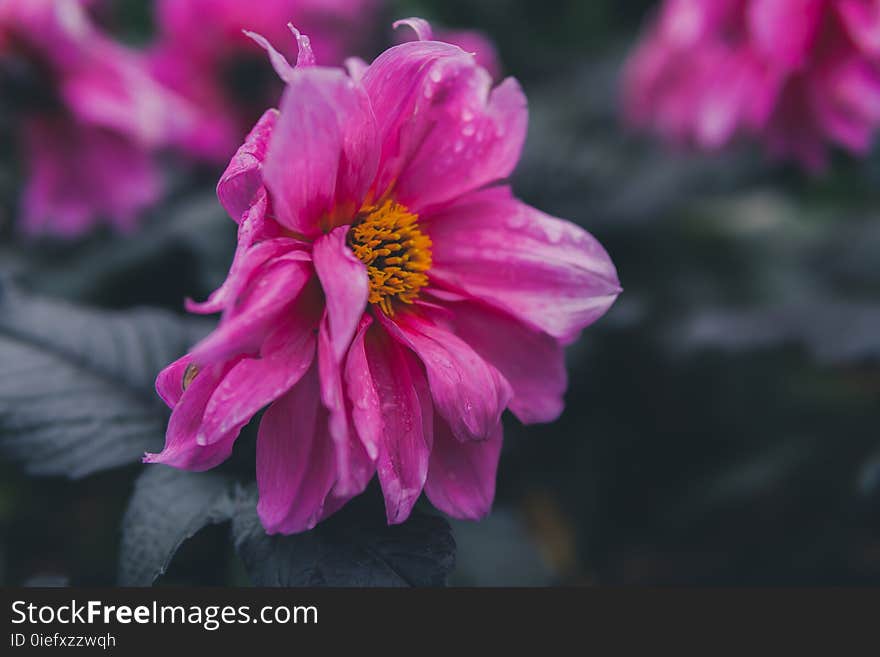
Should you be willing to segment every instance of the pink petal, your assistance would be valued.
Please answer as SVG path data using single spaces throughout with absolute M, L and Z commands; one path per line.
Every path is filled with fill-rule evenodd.
M 230 270 L 224 283 L 204 303 L 187 302 L 186 307 L 189 312 L 205 314 L 211 314 L 235 307 L 239 302 L 239 296 L 253 281 L 254 277 L 264 269 L 268 263 L 290 253 L 301 252 L 303 259 L 307 258 L 306 245 L 291 238 L 275 238 L 260 242 L 251 247 L 247 242 L 251 241 L 250 236 L 246 235 L 248 224 L 245 220 L 239 227 L 239 246 L 236 250 Z
M 344 395 L 340 361 L 334 353 L 328 327 L 328 314 L 325 314 L 320 326 L 318 341 L 318 358 L 322 401 L 329 414 L 328 429 L 336 450 L 337 480 L 334 489 L 334 496 L 346 500 L 362 492 L 370 481 L 375 470 L 372 459 L 367 455 L 364 445 L 358 439 L 352 426 L 348 405 Z
M 263 185 L 262 167 L 270 139 L 278 119 L 278 110 L 271 109 L 266 111 L 248 135 L 244 143 L 236 152 L 222 176 L 217 186 L 217 194 L 221 203 L 232 219 L 238 223 L 251 207 L 258 191 Z
M 377 472 L 384 495 L 388 522 L 394 524 L 404 522 L 409 516 L 413 506 L 420 495 L 426 479 L 433 432 L 430 396 L 420 366 L 412 354 L 393 340 L 379 326 L 375 325 L 368 331 L 364 342 L 365 359 L 369 364 L 369 374 L 361 372 L 361 386 L 370 388 L 367 401 L 355 397 L 353 403 L 356 409 L 367 405 L 371 408 L 353 412 L 353 419 L 365 444 L 378 444 Z M 372 381 L 372 385 L 365 379 L 368 375 Z M 349 372 L 356 365 L 350 363 Z M 355 387 L 350 393 L 358 393 Z
M 327 415 L 320 403 L 317 368 L 313 366 L 303 379 L 289 392 L 270 406 L 261 420 L 257 443 L 257 480 L 259 495 L 257 510 L 263 526 L 269 534 L 292 534 L 312 529 L 320 518 L 325 501 L 335 481 L 336 472 L 333 445 L 327 431 Z
M 747 18 L 751 37 L 754 44 L 774 65 L 791 69 L 797 69 L 804 65 L 813 47 L 822 16 L 824 0 L 752 0 L 748 3 Z
M 288 27 L 292 33 L 297 43 L 298 49 L 298 54 L 296 63 L 297 67 L 304 67 L 316 65 L 316 59 L 312 50 L 310 37 L 302 33 L 292 24 L 288 22 Z
M 430 23 L 422 18 L 412 17 L 411 18 L 401 19 L 393 23 L 393 28 L 396 29 L 402 26 L 410 27 L 416 34 L 417 39 L 421 41 L 428 41 L 433 40 L 433 32 Z
M 348 226 L 340 226 L 328 234 L 320 236 L 314 243 L 312 255 L 317 274 L 325 293 L 328 315 L 329 332 L 335 359 L 339 364 L 348 349 L 366 307 L 369 295 L 369 280 L 366 267 L 353 253 L 346 243 Z
M 284 394 L 302 378 L 314 360 L 316 344 L 314 330 L 317 325 L 315 318 L 294 309 L 284 321 L 266 339 L 261 348 L 259 358 L 244 358 L 229 371 L 212 395 L 205 411 L 201 429 L 197 436 L 198 443 L 209 446 L 233 432 L 236 436 L 257 412 Z
M 860 48 L 873 57 L 880 55 L 880 4 L 873 0 L 837 0 L 836 8 L 851 38 L 857 43 Z
M 98 40 L 90 52 L 90 62 L 73 72 L 62 82 L 60 91 L 67 106 L 81 122 L 106 129 L 127 137 L 146 147 L 154 148 L 168 144 L 196 119 L 195 110 L 182 99 L 158 83 L 149 75 L 146 64 L 138 57 L 114 44 Z
M 308 255 L 303 252 L 294 252 L 268 262 L 240 297 L 240 303 L 225 315 L 218 328 L 193 348 L 192 352 L 194 360 L 201 365 L 219 362 L 240 354 L 246 355 L 256 353 L 282 313 L 290 309 L 301 294 L 312 294 L 306 285 L 314 277 L 310 263 L 303 261 Z M 318 301 L 314 300 L 311 305 L 318 306 Z
M 809 91 L 813 112 L 820 124 L 825 136 L 857 154 L 866 154 L 872 145 L 875 129 L 880 117 L 880 75 L 874 65 L 855 56 L 848 56 L 828 63 L 811 77 Z
M 418 213 L 430 206 L 451 200 L 465 193 L 509 176 L 517 163 L 526 135 L 527 113 L 526 100 L 517 82 L 509 78 L 493 91 L 491 75 L 477 65 L 473 56 L 452 45 L 431 41 L 404 43 L 388 50 L 377 58 L 362 78 L 377 119 L 382 151 L 381 166 L 373 186 L 373 196 L 379 198 L 393 190 L 395 199 Z
M 703 0 L 669 0 L 661 6 L 657 30 L 660 37 L 671 45 L 682 48 L 695 45 L 711 36 L 720 26 L 725 24 L 743 4 L 742 0 L 714 0 L 710 3 Z
M 259 34 L 248 30 L 244 30 L 244 34 L 251 39 L 267 52 L 271 64 L 279 78 L 286 83 L 290 82 L 293 78 L 294 68 L 282 54 L 278 52 L 266 38 Z
M 616 271 L 606 251 L 590 234 L 572 223 L 549 216 L 513 198 L 508 188 L 493 188 L 474 193 L 426 219 L 425 228 L 433 242 L 433 266 L 430 274 L 433 281 L 487 302 L 510 313 L 530 326 L 566 341 L 570 340 L 581 330 L 598 319 L 610 308 L 620 291 Z
M 368 330 L 373 323 L 372 317 L 368 314 L 364 314 L 347 356 L 344 372 L 344 382 L 351 405 L 351 416 L 359 438 L 370 458 L 375 461 L 378 455 L 383 434 L 384 422 L 381 404 L 373 381 L 365 346 L 365 339 Z
M 172 409 L 179 403 L 184 391 L 182 384 L 185 372 L 192 362 L 192 356 L 187 354 L 172 363 L 163 369 L 156 378 L 156 390 L 162 400 Z
M 449 423 L 456 438 L 463 441 L 488 439 L 513 395 L 510 386 L 501 374 L 478 355 L 472 348 L 451 332 L 416 316 L 402 313 L 392 321 L 379 314 L 381 323 L 399 342 L 413 350 L 419 357 L 424 365 L 430 389 L 437 411 Z
M 545 333 L 533 330 L 506 314 L 481 304 L 471 302 L 451 305 L 454 315 L 451 323 L 455 333 L 484 359 L 498 370 L 511 386 L 513 394 L 508 408 L 525 424 L 552 422 L 562 413 L 567 382 L 564 351 L 559 342 Z
M 455 439 L 450 429 L 439 419 L 435 422 L 434 441 L 425 493 L 435 507 L 455 518 L 470 520 L 478 520 L 486 516 L 491 509 L 494 497 L 497 471 L 501 449 L 503 432 L 501 424 L 497 424 L 486 441 L 461 443 Z
M 206 406 L 217 386 L 236 361 L 227 364 L 206 368 L 199 372 L 180 396 L 172 412 L 166 434 L 166 441 L 163 451 L 158 454 L 145 454 L 144 463 L 160 463 L 187 470 L 200 471 L 210 469 L 218 465 L 228 458 L 231 453 L 237 432 L 223 436 L 212 445 L 203 446 L 198 443 L 196 438 L 201 428 Z M 178 367 L 179 361 L 164 372 L 162 386 L 168 393 L 172 384 L 170 374 L 180 375 L 177 385 L 183 388 L 183 371 Z
M 377 167 L 378 157 L 375 122 L 368 98 L 362 87 L 339 70 L 310 67 L 296 70 L 281 101 L 281 109 L 264 165 L 264 178 L 271 195 L 277 220 L 288 229 L 312 237 L 341 223 L 349 223 L 362 204 Z
M 361 82 L 364 75 L 369 66 L 362 58 L 356 57 L 350 57 L 345 59 L 344 66 L 350 78 L 356 82 Z

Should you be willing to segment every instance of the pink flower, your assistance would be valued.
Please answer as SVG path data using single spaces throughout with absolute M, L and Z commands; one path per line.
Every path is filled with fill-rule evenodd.
M 880 118 L 880 1 L 867 0 L 667 0 L 628 63 L 624 79 L 624 99 L 627 118 L 636 126 L 653 130 L 669 140 L 711 150 L 726 145 L 736 136 L 745 135 L 761 139 L 774 156 L 798 159 L 807 169 L 820 170 L 826 164 L 828 144 L 835 144 L 862 156 L 869 150 Z
M 3 0 L 0 4 L 0 103 L 11 110 L 28 164 L 29 174 L 22 200 L 23 228 L 26 232 L 73 236 L 83 233 L 103 219 L 124 230 L 133 228 L 138 212 L 159 198 L 160 180 L 150 154 L 167 140 L 177 122 L 185 116 L 182 106 L 150 77 L 138 56 L 103 35 L 90 22 L 79 0 Z
M 156 22 L 159 35 L 152 57 L 154 71 L 161 80 L 192 101 L 200 110 L 199 118 L 177 144 L 194 159 L 221 164 L 227 161 L 265 108 L 278 103 L 283 87 L 266 64 L 262 51 L 244 34 L 243 30 L 260 33 L 273 42 L 286 45 L 290 40 L 285 26 L 292 21 L 310 33 L 313 50 L 324 61 L 340 64 L 346 54 L 369 38 L 379 0 L 156 0 Z M 281 51 L 288 56 L 297 55 L 294 46 Z
M 223 312 L 217 329 L 157 377 L 157 391 L 172 409 L 164 451 L 145 460 L 195 470 L 211 468 L 228 458 L 240 429 L 264 406 L 257 442 L 258 512 L 268 532 L 292 533 L 307 530 L 361 492 L 377 473 L 390 523 L 404 522 L 423 489 L 436 507 L 455 517 L 477 519 L 491 508 L 502 437 L 501 415 L 507 407 L 524 422 L 551 422 L 561 413 L 566 385 L 563 348 L 608 310 L 620 291 L 615 268 L 602 246 L 581 228 L 523 204 L 501 183 L 516 166 L 526 134 L 527 103 L 518 83 L 509 78 L 493 89 L 490 75 L 459 47 L 434 41 L 409 42 L 387 50 L 370 65 L 350 61 L 350 71 L 315 66 L 306 39 L 301 37 L 296 70 L 273 51 L 273 61 L 288 85 L 279 109 L 266 112 L 230 163 L 217 188 L 221 202 L 239 226 L 239 245 L 227 280 L 205 303 L 189 305 L 194 312 Z

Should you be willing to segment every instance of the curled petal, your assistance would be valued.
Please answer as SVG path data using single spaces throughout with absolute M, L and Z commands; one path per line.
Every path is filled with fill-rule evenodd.
M 429 22 L 423 19 L 415 17 L 409 17 L 411 18 L 401 19 L 393 23 L 393 28 L 396 29 L 402 26 L 410 27 L 416 34 L 418 40 L 423 41 L 428 41 L 433 40 L 433 31 Z
M 145 454 L 144 463 L 159 463 L 186 470 L 199 471 L 210 469 L 218 465 L 228 458 L 231 453 L 237 432 L 222 436 L 210 446 L 199 445 L 196 437 L 200 431 L 208 402 L 220 382 L 237 361 L 202 369 L 183 390 L 184 370 L 180 369 L 181 360 L 164 371 L 161 384 L 167 395 L 173 383 L 170 375 L 180 376 L 178 383 L 181 393 L 171 415 L 166 434 L 166 441 L 163 451 L 158 454 Z
M 277 51 L 267 39 L 261 35 L 251 31 L 243 30 L 244 34 L 265 50 L 276 73 L 284 82 L 289 83 L 293 78 L 293 73 L 295 69 L 281 53 Z
M 307 260 L 307 254 L 302 243 L 290 238 L 275 238 L 261 242 L 250 248 L 244 244 L 249 237 L 242 234 L 246 232 L 246 225 L 243 221 L 239 231 L 239 247 L 236 251 L 230 270 L 224 283 L 204 303 L 198 303 L 188 300 L 186 306 L 188 312 L 210 314 L 233 308 L 239 303 L 239 296 L 254 280 L 255 275 L 264 269 L 268 263 L 291 253 L 300 253 L 303 260 Z
M 217 187 L 217 194 L 221 203 L 233 220 L 239 223 L 252 207 L 258 192 L 263 187 L 262 168 L 271 135 L 277 122 L 278 110 L 270 109 L 264 113 L 248 135 L 244 143 L 236 152 L 222 176 Z
M 189 353 L 169 365 L 160 372 L 156 380 L 156 390 L 162 400 L 172 409 L 177 405 L 184 392 L 184 381 L 185 373 L 192 363 L 192 356 Z
M 297 42 L 298 48 L 297 67 L 301 67 L 312 66 L 316 64 L 315 56 L 312 49 L 310 38 L 306 35 L 302 34 L 293 24 L 288 23 L 288 27 L 293 34 Z

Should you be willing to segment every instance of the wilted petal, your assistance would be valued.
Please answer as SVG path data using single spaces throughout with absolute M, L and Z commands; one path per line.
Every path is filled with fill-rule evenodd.
M 240 222 L 253 204 L 258 191 L 263 185 L 262 168 L 269 142 L 278 117 L 278 111 L 270 108 L 260 119 L 248 135 L 244 143 L 236 152 L 222 176 L 217 186 L 217 194 L 221 203 L 234 221 Z

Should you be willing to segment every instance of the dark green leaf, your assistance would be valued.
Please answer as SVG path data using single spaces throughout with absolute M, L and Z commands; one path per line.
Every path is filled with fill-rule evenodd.
M 174 555 L 183 543 L 207 525 L 228 520 L 234 508 L 232 487 L 226 476 L 210 473 L 190 473 L 159 465 L 148 467 L 138 479 L 123 521 L 118 580 L 122 586 L 149 586 L 165 572 Z
M 309 532 L 292 536 L 267 536 L 256 514 L 256 491 L 248 490 L 241 494 L 233 521 L 233 534 L 236 548 L 253 583 L 259 586 L 401 587 L 414 586 L 443 586 L 454 565 L 455 544 L 448 523 L 442 518 L 414 512 L 406 524 L 388 527 L 382 510 L 372 503 L 371 495 L 364 495 L 352 501 L 341 511 Z
M 145 451 L 161 447 L 168 414 L 152 386 L 159 370 L 182 354 L 205 331 L 204 323 L 184 321 L 168 313 L 146 310 L 123 312 L 98 311 L 29 296 L 7 284 L 0 284 L 0 453 L 22 463 L 30 474 L 63 475 L 75 478 L 138 460 Z

